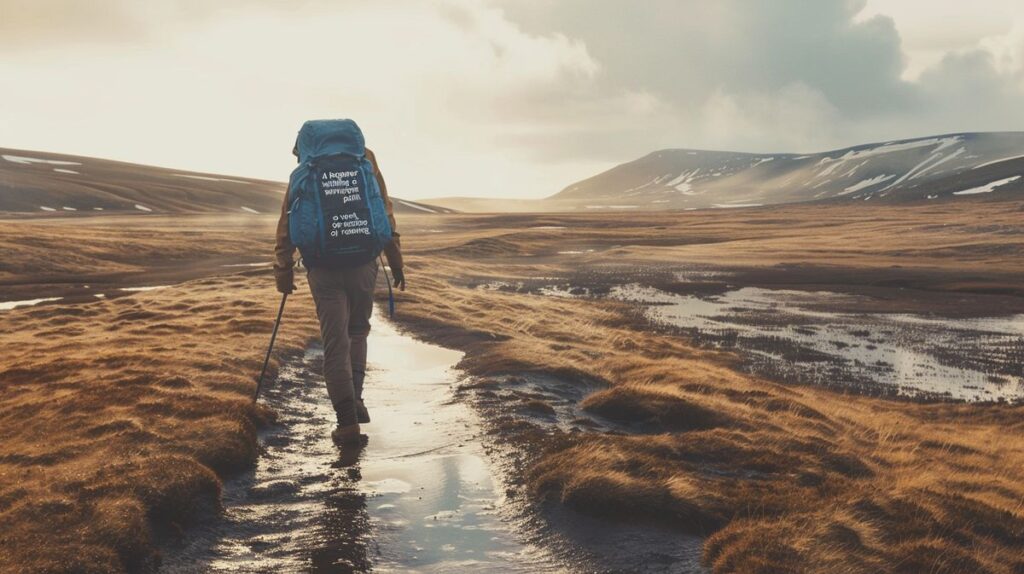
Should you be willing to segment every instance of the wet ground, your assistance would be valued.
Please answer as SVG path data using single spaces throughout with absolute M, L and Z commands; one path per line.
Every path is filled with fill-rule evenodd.
M 280 414 L 279 423 L 260 436 L 263 452 L 254 470 L 224 484 L 224 518 L 191 532 L 187 540 L 169 549 L 162 572 L 449 572 L 563 572 L 543 549 L 520 542 L 512 526 L 502 515 L 503 500 L 479 439 L 481 424 L 470 407 L 452 400 L 456 373 L 452 369 L 461 353 L 422 343 L 397 333 L 388 323 L 377 321 L 371 336 L 366 398 L 374 422 L 364 427 L 370 442 L 361 452 L 338 450 L 328 436 L 335 422 L 319 372 L 322 354 L 314 349 L 286 365 L 262 398 Z
M 585 278 L 568 279 L 542 278 L 526 281 L 487 281 L 474 284 L 476 288 L 555 297 L 580 298 L 609 298 L 639 305 L 646 317 L 657 326 L 691 337 L 700 344 L 737 351 L 750 371 L 784 382 L 820 385 L 872 395 L 972 401 L 1024 401 L 1024 316 L 1015 307 L 1001 315 L 999 305 L 983 305 L 977 296 L 966 306 L 961 295 L 898 289 L 880 290 L 882 296 L 815 290 L 773 289 L 732 284 L 737 278 L 731 272 L 698 269 L 670 272 L 664 268 L 644 271 L 594 273 Z M 892 312 L 892 308 L 916 310 L 912 312 Z
M 462 354 L 402 336 L 388 323 L 377 320 L 371 337 L 367 397 L 375 421 L 363 429 L 371 437 L 366 448 L 355 452 L 338 450 L 328 438 L 335 421 L 320 374 L 322 354 L 316 347 L 286 363 L 260 399 L 279 413 L 278 423 L 260 434 L 261 455 L 254 469 L 224 482 L 223 512 L 214 520 L 189 528 L 184 537 L 165 541 L 161 572 L 582 572 L 705 573 L 699 562 L 703 541 L 670 528 L 605 520 L 554 505 L 537 508 L 514 483 L 521 478 L 523 450 L 496 444 L 493 422 L 479 419 L 499 412 L 554 432 L 629 432 L 578 410 L 578 401 L 595 389 L 585 383 L 527 374 L 494 380 L 500 387 L 457 384 L 462 376 L 453 368 Z M 169 287 L 152 282 L 131 286 L 79 284 L 65 296 L 3 301 L 0 311 L 31 305 L 83 303 Z
M 504 468 L 511 469 L 505 481 L 509 506 L 518 509 L 516 524 L 521 534 L 531 540 L 537 540 L 563 564 L 572 565 L 569 571 L 590 573 L 705 574 L 709 571 L 700 564 L 704 539 L 640 520 L 635 522 L 605 519 L 590 513 L 584 515 L 559 503 L 533 503 L 522 482 L 523 470 L 529 467 L 538 447 L 536 431 L 546 436 L 589 432 L 624 433 L 639 430 L 629 425 L 624 425 L 584 411 L 578 404 L 589 394 L 603 388 L 599 382 L 576 379 L 568 380 L 546 373 L 520 373 L 474 379 L 461 386 L 457 396 L 470 401 L 482 412 L 488 414 L 487 426 L 493 439 L 485 443 L 488 453 Z M 502 429 L 516 429 L 506 433 Z
M 130 287 L 95 287 L 88 285 L 79 285 L 74 288 L 73 294 L 65 296 L 47 297 L 41 298 L 0 301 L 0 311 L 6 311 L 21 307 L 25 307 L 48 304 L 88 303 L 101 299 L 108 298 L 112 299 L 129 295 L 136 292 L 146 292 L 170 287 L 172 285 L 154 285 Z
M 609 297 L 644 304 L 649 319 L 676 328 L 712 345 L 739 350 L 747 359 L 752 370 L 778 379 L 861 390 L 865 393 L 974 401 L 1018 401 L 1024 399 L 1024 315 L 993 317 L 954 318 L 916 314 L 839 312 L 832 309 L 850 310 L 871 304 L 863 296 L 813 291 L 772 290 L 748 286 L 714 294 L 678 294 L 632 283 L 612 288 Z

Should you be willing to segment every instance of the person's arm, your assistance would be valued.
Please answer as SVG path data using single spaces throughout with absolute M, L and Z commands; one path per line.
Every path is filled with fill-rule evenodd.
M 274 273 L 278 291 L 285 294 L 295 291 L 294 280 L 294 253 L 296 249 L 290 239 L 289 228 L 289 195 L 286 191 L 282 204 L 282 208 L 276 232 Z
M 394 216 L 393 203 L 388 194 L 387 187 L 376 160 L 375 156 L 371 150 L 367 149 L 365 154 L 374 168 L 374 175 L 379 187 L 386 209 L 392 232 L 392 240 L 384 249 L 384 254 L 386 258 L 394 279 L 394 286 L 405 290 L 404 264 L 401 250 L 400 235 L 397 229 L 397 224 Z

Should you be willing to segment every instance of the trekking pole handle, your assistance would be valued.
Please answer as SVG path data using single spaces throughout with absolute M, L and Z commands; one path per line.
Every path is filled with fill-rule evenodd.
M 253 399 L 254 404 L 258 399 L 269 362 L 270 358 L 279 328 L 286 302 L 289 294 L 284 292 L 280 305 L 268 348 L 259 378 Z

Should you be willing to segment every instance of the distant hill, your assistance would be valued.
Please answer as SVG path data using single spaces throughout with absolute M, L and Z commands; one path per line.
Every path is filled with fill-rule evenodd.
M 22 150 L 0 149 L 0 213 L 25 213 L 63 215 L 144 213 L 165 214 L 209 213 L 232 214 L 277 214 L 280 210 L 286 185 L 280 182 L 177 170 L 92 158 Z M 453 210 L 393 197 L 396 213 L 449 213 Z
M 815 201 L 909 201 L 950 198 L 987 193 L 989 198 L 1008 195 L 1024 196 L 1024 132 L 965 133 L 863 145 L 823 153 L 805 154 L 759 154 L 679 149 L 658 151 L 574 184 L 545 201 L 586 209 L 719 208 Z
M 901 202 L 978 197 L 993 199 L 1024 198 L 1024 132 L 996 133 L 963 133 L 863 145 L 821 153 L 805 154 L 780 153 L 763 154 L 686 149 L 660 150 L 573 184 L 549 198 L 538 200 L 467 198 L 443 198 L 427 200 L 431 203 L 464 211 L 587 211 L 636 209 L 645 210 L 731 208 L 800 202 L 869 201 Z

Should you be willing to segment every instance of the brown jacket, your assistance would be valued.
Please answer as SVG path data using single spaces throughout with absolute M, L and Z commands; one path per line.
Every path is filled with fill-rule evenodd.
M 276 232 L 275 261 L 274 270 L 277 277 L 289 277 L 293 272 L 295 247 L 290 240 L 289 231 L 289 207 L 288 194 L 286 193 L 283 200 L 282 209 Z M 403 261 L 401 252 L 400 239 L 393 211 L 393 204 L 389 197 L 386 185 L 378 167 L 374 153 L 369 149 L 365 149 L 366 156 L 374 168 L 374 175 L 381 191 L 390 223 L 393 233 L 393 241 L 383 250 L 391 269 L 402 269 Z

